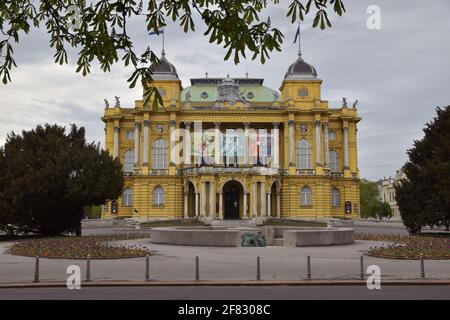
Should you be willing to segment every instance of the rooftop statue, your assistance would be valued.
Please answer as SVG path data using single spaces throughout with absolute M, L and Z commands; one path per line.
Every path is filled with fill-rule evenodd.
M 218 85 L 218 95 L 219 95 L 216 101 L 219 102 L 225 102 L 231 104 L 231 105 L 236 103 L 237 102 L 246 102 L 244 97 L 241 93 L 239 89 L 239 85 L 236 81 L 232 79 L 227 75 L 227 78 L 223 79 Z

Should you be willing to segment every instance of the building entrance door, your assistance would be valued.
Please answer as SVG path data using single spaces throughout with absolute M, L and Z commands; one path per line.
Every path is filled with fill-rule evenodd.
M 237 186 L 233 183 L 227 183 L 224 187 L 224 219 L 239 219 L 240 217 L 240 194 L 238 186 Z

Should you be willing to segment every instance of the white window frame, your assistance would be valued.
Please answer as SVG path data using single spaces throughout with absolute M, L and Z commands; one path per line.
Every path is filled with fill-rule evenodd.
M 301 203 L 301 206 L 311 206 L 312 204 L 312 192 L 310 187 L 306 186 L 303 186 L 301 190 L 301 195 L 300 199 Z
M 153 189 L 153 205 L 156 206 L 163 206 L 164 204 L 164 189 L 160 186 L 158 186 Z
M 167 145 L 164 139 L 161 138 L 156 140 L 153 144 L 153 161 L 152 163 L 153 169 L 167 169 L 168 165 L 167 164 L 168 150 Z
M 331 203 L 332 207 L 336 208 L 340 206 L 340 192 L 338 188 L 334 187 L 333 187 L 331 191 Z
M 329 152 L 330 158 L 330 162 L 329 164 L 331 173 L 332 172 L 338 172 L 340 171 L 339 160 L 339 155 L 337 151 L 335 150 L 330 150 Z
M 311 145 L 307 139 L 301 139 L 298 141 L 297 148 L 297 168 L 300 169 L 304 170 L 311 169 L 312 167 L 312 152 Z
M 133 172 L 134 164 L 134 150 L 128 150 L 124 152 L 123 167 L 123 171 L 127 173 L 129 173 Z
M 125 207 L 132 207 L 133 203 L 133 192 L 131 188 L 127 188 L 123 190 L 122 197 L 122 206 Z

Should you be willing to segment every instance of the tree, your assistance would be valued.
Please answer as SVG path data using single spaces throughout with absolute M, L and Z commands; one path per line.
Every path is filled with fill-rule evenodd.
M 392 209 L 388 203 L 379 201 L 378 206 L 376 210 L 376 215 L 380 220 L 384 218 L 388 218 L 388 219 L 392 217 Z
M 259 57 L 262 64 L 269 56 L 269 52 L 281 50 L 283 35 L 279 29 L 273 26 L 270 17 L 261 22 L 260 17 L 267 11 L 268 0 L 239 0 L 235 1 L 217 0 L 148 0 L 145 10 L 143 0 L 101 0 L 97 1 L 75 0 L 41 0 L 38 6 L 34 0 L 5 0 L 0 2 L 0 32 L 4 37 L 0 42 L 0 76 L 5 84 L 11 81 L 10 73 L 12 66 L 16 66 L 13 56 L 12 42 L 19 42 L 21 33 L 28 33 L 32 27 L 38 28 L 44 24 L 50 36 L 50 46 L 55 49 L 55 62 L 61 64 L 68 63 L 67 46 L 79 49 L 76 72 L 81 72 L 85 76 L 89 73 L 93 62 L 98 61 L 103 71 L 110 71 L 111 66 L 120 59 L 134 70 L 128 81 L 132 89 L 139 79 L 144 87 L 145 103 L 154 94 L 154 107 L 163 102 L 155 87 L 148 86 L 151 79 L 151 64 L 157 63 L 158 59 L 154 52 L 148 47 L 144 52 L 138 53 L 133 49 L 133 41 L 127 30 L 130 21 L 145 17 L 146 32 L 159 32 L 166 24 L 166 17 L 179 24 L 185 33 L 196 30 L 194 19 L 196 14 L 206 26 L 205 36 L 209 36 L 210 43 L 221 45 L 228 50 L 225 56 L 225 60 L 233 56 L 234 62 L 238 64 L 240 57 L 246 57 L 246 50 L 250 51 L 253 60 Z M 304 19 L 305 15 L 316 14 L 312 26 L 324 29 L 331 26 L 328 14 L 330 10 L 341 16 L 346 10 L 341 0 L 291 0 L 287 14 L 292 24 Z M 273 0 L 268 3 L 279 4 L 279 0 Z
M 450 225 L 450 106 L 442 108 L 436 108 L 437 117 L 427 124 L 423 130 L 425 135 L 421 140 L 415 140 L 412 148 L 407 151 L 410 160 L 404 165 L 403 169 L 407 178 L 400 181 L 395 188 L 397 201 L 403 222 L 407 228 L 411 233 L 419 233 L 424 226 L 443 226 L 449 229 Z
M 44 235 L 56 235 L 67 231 L 71 232 L 78 231 L 85 207 L 103 204 L 109 199 L 116 199 L 123 187 L 123 178 L 119 161 L 111 158 L 107 151 L 100 149 L 99 145 L 85 142 L 85 130 L 72 125 L 67 135 L 64 127 L 56 125 L 44 125 L 30 131 L 22 131 L 22 135 L 9 134 L 5 145 L 0 150 L 0 229 L 17 232 L 29 232 Z
M 360 180 L 360 186 L 361 216 L 365 218 L 373 217 L 372 218 L 377 217 L 377 212 L 379 208 L 381 203 L 379 195 L 379 191 L 376 183 L 365 179 Z

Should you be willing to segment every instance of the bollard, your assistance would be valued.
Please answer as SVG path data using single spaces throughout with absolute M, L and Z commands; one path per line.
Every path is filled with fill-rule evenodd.
M 260 262 L 260 258 L 258 255 L 257 259 L 256 272 L 256 280 L 261 280 L 261 273 Z
M 309 254 L 307 257 L 307 279 L 311 279 L 311 262 Z
M 34 281 L 35 283 L 39 282 L 39 256 L 36 256 L 35 261 L 35 270 Z
M 423 255 L 424 254 L 420 253 L 420 270 L 421 278 L 425 278 L 425 274 L 424 261 Z
M 149 275 L 149 255 L 146 255 L 146 263 L 145 280 L 148 281 L 150 280 Z
M 86 268 L 86 281 L 91 281 L 90 272 L 90 257 L 91 259 L 90 255 L 87 255 Z
M 195 258 L 195 280 L 199 280 L 200 279 L 199 268 L 199 258 L 197 255 Z
M 360 279 L 363 280 L 364 278 L 364 265 L 363 254 L 360 254 Z

